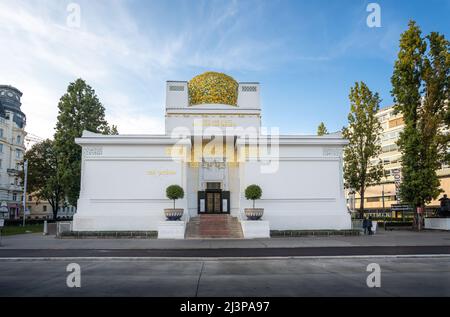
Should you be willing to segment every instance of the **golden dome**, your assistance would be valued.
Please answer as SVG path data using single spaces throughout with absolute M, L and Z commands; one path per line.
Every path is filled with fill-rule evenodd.
M 196 76 L 188 82 L 189 98 L 190 105 L 205 104 L 223 104 L 237 106 L 238 83 L 231 77 L 225 74 L 216 72 L 206 72 Z

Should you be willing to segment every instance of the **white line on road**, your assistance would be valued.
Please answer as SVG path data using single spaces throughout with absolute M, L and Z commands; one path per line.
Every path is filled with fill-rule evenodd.
M 362 259 L 385 258 L 450 258 L 450 254 L 411 254 L 409 255 L 353 255 L 331 256 L 290 256 L 268 257 L 8 257 L 0 258 L 0 262 L 3 261 L 71 261 L 75 260 L 84 261 L 169 261 L 231 261 L 254 260 L 275 260 L 298 259 Z

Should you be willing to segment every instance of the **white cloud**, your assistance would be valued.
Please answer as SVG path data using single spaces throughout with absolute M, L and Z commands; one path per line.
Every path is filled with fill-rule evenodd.
M 13 85 L 24 92 L 22 110 L 27 116 L 27 131 L 44 138 L 53 136 L 59 98 L 63 95 L 69 83 L 79 77 L 83 78 L 95 89 L 106 109 L 107 118 L 117 125 L 120 133 L 144 133 L 163 132 L 164 82 L 169 79 L 188 79 L 178 76 L 193 68 L 224 70 L 257 70 L 266 67 L 280 56 L 271 53 L 283 44 L 274 40 L 270 43 L 242 36 L 246 31 L 245 19 L 240 19 L 240 3 L 235 1 L 222 4 L 204 2 L 205 8 L 196 20 L 180 14 L 180 21 L 170 30 L 150 21 L 139 21 L 123 1 L 77 1 L 81 7 L 81 28 L 71 28 L 65 25 L 67 16 L 66 7 L 70 1 L 36 1 L 2 0 L 0 6 L 0 83 Z M 143 22 L 147 28 L 142 28 Z

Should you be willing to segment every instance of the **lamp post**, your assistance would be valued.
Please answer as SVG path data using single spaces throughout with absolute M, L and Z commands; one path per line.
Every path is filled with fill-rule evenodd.
M 26 212 L 26 200 L 27 182 L 28 162 L 28 160 L 25 160 L 24 163 L 24 180 L 23 197 L 23 226 L 25 226 Z

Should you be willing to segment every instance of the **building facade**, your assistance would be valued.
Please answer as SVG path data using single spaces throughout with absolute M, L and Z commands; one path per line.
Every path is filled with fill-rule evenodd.
M 29 212 L 26 219 L 36 220 L 40 220 L 45 219 L 49 220 L 53 219 L 53 213 L 52 208 L 50 204 L 47 200 L 43 200 L 39 199 L 33 194 L 28 194 L 27 196 L 26 207 Z M 71 219 L 76 211 L 76 207 L 65 203 L 58 210 L 57 215 L 58 219 Z M 22 217 L 22 210 L 20 214 Z
M 391 205 L 400 203 L 398 198 L 395 179 L 401 179 L 401 153 L 397 145 L 400 134 L 404 128 L 403 118 L 401 113 L 395 114 L 393 105 L 379 110 L 376 116 L 379 120 L 381 124 L 382 130 L 380 138 L 381 142 L 382 152 L 377 158 L 373 158 L 371 161 L 374 165 L 380 160 L 382 161 L 386 177 L 383 177 L 379 185 L 368 187 L 365 193 L 365 200 L 364 205 L 367 213 L 381 214 L 391 215 Z M 450 195 L 450 167 L 443 164 L 437 172 L 444 194 Z M 434 200 L 427 206 L 430 208 L 435 208 L 439 207 L 439 200 Z M 357 195 L 355 201 L 356 208 L 359 208 L 360 199 Z M 392 214 L 393 217 L 398 217 L 402 214 L 400 212 Z
M 158 224 L 165 219 L 163 209 L 172 207 L 172 202 L 166 198 L 166 189 L 169 185 L 178 184 L 185 190 L 185 197 L 176 202 L 177 207 L 184 209 L 183 219 L 187 224 L 193 216 L 205 215 L 228 215 L 245 222 L 244 208 L 251 207 L 253 202 L 246 200 L 244 193 L 247 185 L 258 184 L 263 190 L 262 198 L 256 202 L 256 206 L 264 209 L 263 219 L 269 223 L 271 230 L 351 229 L 350 215 L 346 207 L 342 168 L 342 149 L 347 142 L 338 134 L 322 136 L 280 135 L 277 129 L 267 129 L 261 126 L 260 83 L 239 83 L 230 77 L 216 73 L 206 73 L 188 81 L 170 81 L 166 83 L 165 135 L 103 135 L 86 132 L 75 141 L 82 147 L 81 189 L 77 212 L 74 216 L 73 231 L 157 230 Z
M 21 209 L 21 204 L 23 197 L 23 190 L 18 175 L 25 150 L 24 140 L 26 135 L 25 129 L 26 121 L 26 116 L 21 110 L 21 102 L 22 92 L 15 87 L 4 85 L 0 85 L 0 202 L 7 205 L 8 210 L 8 214 L 4 215 L 8 218 L 13 219 L 19 218 L 19 212 Z

